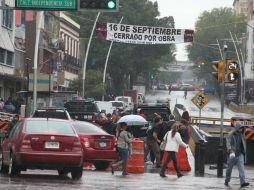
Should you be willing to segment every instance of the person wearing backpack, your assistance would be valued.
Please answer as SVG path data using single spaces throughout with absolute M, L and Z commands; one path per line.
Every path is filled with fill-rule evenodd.
M 129 135 L 127 131 L 127 124 L 124 122 L 118 124 L 116 135 L 117 139 L 117 148 L 119 155 L 119 161 L 116 163 L 112 164 L 112 174 L 114 174 L 114 170 L 120 166 L 122 166 L 123 172 L 122 170 L 122 175 L 127 175 L 127 166 L 128 156 L 130 148 L 129 144 L 131 143 L 132 139 Z

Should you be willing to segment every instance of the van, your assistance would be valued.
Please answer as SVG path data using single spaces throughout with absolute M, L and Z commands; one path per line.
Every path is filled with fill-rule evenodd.
M 101 113 L 110 114 L 112 114 L 114 112 L 115 108 L 113 106 L 112 102 L 106 101 L 95 101 L 95 102 L 99 109 Z
M 127 112 L 128 111 L 132 111 L 134 108 L 134 104 L 132 98 L 129 96 L 117 96 L 116 98 L 115 96 L 115 101 L 123 101 L 125 104 Z

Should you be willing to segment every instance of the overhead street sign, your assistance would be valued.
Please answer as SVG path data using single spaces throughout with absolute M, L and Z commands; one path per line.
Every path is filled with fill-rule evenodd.
M 77 0 L 15 0 L 15 8 L 18 9 L 28 9 L 32 10 L 37 9 L 45 9 L 62 10 L 77 10 Z
M 200 92 L 196 94 L 191 100 L 200 110 L 208 103 L 208 98 L 201 92 Z

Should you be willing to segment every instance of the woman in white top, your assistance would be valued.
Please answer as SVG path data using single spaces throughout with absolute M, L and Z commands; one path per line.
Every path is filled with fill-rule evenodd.
M 171 130 L 167 133 L 166 133 L 164 137 L 164 141 L 166 142 L 165 151 L 169 152 L 168 153 L 168 155 L 162 167 L 160 174 L 161 177 L 166 177 L 165 172 L 168 164 L 172 159 L 173 161 L 174 169 L 176 170 L 178 178 L 183 176 L 180 172 L 177 165 L 176 152 L 178 152 L 179 146 L 180 145 L 186 148 L 189 146 L 183 142 L 179 132 L 178 132 L 180 125 L 180 123 L 179 122 L 175 122 L 172 126 Z

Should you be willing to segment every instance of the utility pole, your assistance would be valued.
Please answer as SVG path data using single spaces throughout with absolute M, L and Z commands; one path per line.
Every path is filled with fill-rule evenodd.
M 111 41 L 108 52 L 105 63 L 104 71 L 103 76 L 103 86 L 105 86 L 106 74 L 106 73 L 108 62 L 109 57 L 113 43 L 113 41 Z M 123 17 L 122 17 L 119 23 L 120 25 L 123 19 Z M 104 101 L 104 94 L 102 97 L 102 101 Z
M 90 46 L 91 42 L 95 28 L 97 22 L 100 15 L 100 12 L 98 12 L 97 16 L 94 22 L 94 23 L 90 36 L 88 44 L 86 51 L 84 63 L 83 67 L 83 71 L 82 84 L 82 96 L 84 99 L 85 91 L 85 85 L 86 69 L 87 62 Z
M 43 15 L 43 11 L 38 11 L 36 15 L 36 39 L 35 43 L 34 60 L 34 68 L 33 85 L 33 113 L 36 110 L 37 106 L 37 79 L 38 57 L 39 40 L 40 34 L 41 24 Z
M 223 134 L 224 124 L 223 126 L 224 120 L 224 101 L 225 97 L 224 93 L 225 83 L 225 74 L 227 59 L 227 48 L 226 42 L 224 42 L 223 49 L 223 60 L 224 62 L 222 70 L 222 74 L 221 89 L 221 116 L 220 133 L 220 141 L 218 151 L 217 169 L 217 177 L 223 177 Z

